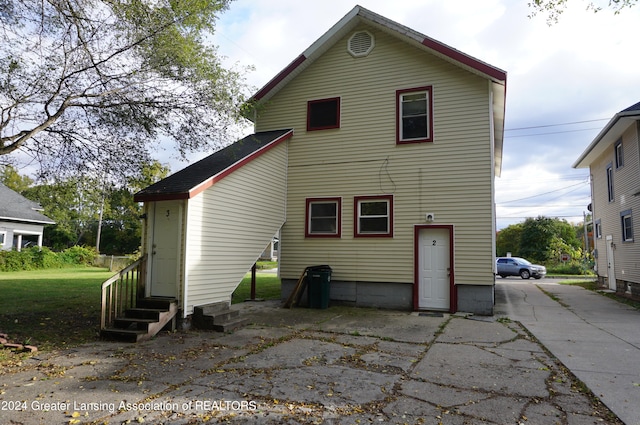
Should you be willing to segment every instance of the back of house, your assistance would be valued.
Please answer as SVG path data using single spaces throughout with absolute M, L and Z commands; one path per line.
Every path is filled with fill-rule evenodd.
M 254 96 L 256 132 L 292 127 L 294 135 L 288 142 L 286 221 L 281 231 L 279 261 L 285 299 L 306 266 L 329 265 L 332 271 L 330 294 L 332 301 L 361 306 L 458 311 L 493 314 L 495 241 L 494 179 L 501 169 L 506 73 L 463 53 L 365 9 L 355 8 Z

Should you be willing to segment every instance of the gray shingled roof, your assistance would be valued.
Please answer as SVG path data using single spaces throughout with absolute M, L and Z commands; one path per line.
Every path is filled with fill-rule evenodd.
M 622 112 L 639 111 L 640 111 L 640 102 L 637 103 L 621 111 Z
M 190 191 L 205 182 L 217 176 L 221 173 L 275 141 L 292 132 L 291 128 L 272 131 L 260 132 L 247 136 L 240 140 L 191 165 L 140 191 L 134 195 L 134 200 L 138 202 L 148 201 L 189 198 Z
M 56 223 L 38 211 L 43 209 L 39 204 L 24 197 L 18 193 L 8 188 L 4 184 L 0 183 L 0 220 L 38 223 L 41 224 L 54 224 Z

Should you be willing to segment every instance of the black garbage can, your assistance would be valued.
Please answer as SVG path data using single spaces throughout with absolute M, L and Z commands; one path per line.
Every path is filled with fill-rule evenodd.
M 307 284 L 308 304 L 310 308 L 326 309 L 329 305 L 331 274 L 332 270 L 330 266 L 326 265 L 322 265 L 318 266 L 312 266 L 307 268 Z

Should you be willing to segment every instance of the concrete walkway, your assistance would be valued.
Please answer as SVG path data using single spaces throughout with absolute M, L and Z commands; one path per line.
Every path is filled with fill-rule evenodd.
M 632 308 L 601 295 L 576 286 L 560 285 L 549 279 L 541 281 L 525 281 L 517 279 L 498 279 L 496 289 L 496 315 L 502 314 L 521 323 L 557 358 L 569 369 L 627 425 L 640 425 L 640 312 Z
M 111 424 L 134 423 L 171 424 L 227 423 L 250 424 L 426 424 L 559 425 L 621 424 L 606 407 L 579 390 L 574 379 L 519 323 L 506 319 L 482 318 L 338 307 L 321 310 L 281 308 L 277 302 L 245 303 L 240 307 L 253 324 L 231 334 L 189 331 L 163 334 L 150 341 L 138 344 L 99 342 L 57 353 L 42 353 L 0 371 L 0 422 L 14 424 Z

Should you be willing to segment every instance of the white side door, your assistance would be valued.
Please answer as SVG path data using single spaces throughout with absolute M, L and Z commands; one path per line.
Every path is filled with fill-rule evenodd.
M 178 266 L 180 243 L 179 239 L 181 222 L 181 209 L 178 201 L 159 201 L 154 203 L 152 233 L 150 277 L 150 296 L 169 297 L 175 297 L 178 280 Z
M 615 273 L 614 262 L 614 251 L 613 244 L 612 235 L 606 235 L 607 259 L 607 274 L 609 289 L 616 291 L 616 285 Z
M 450 310 L 450 263 L 449 230 L 441 228 L 420 229 L 419 237 L 418 262 L 419 271 L 418 308 L 423 309 Z

